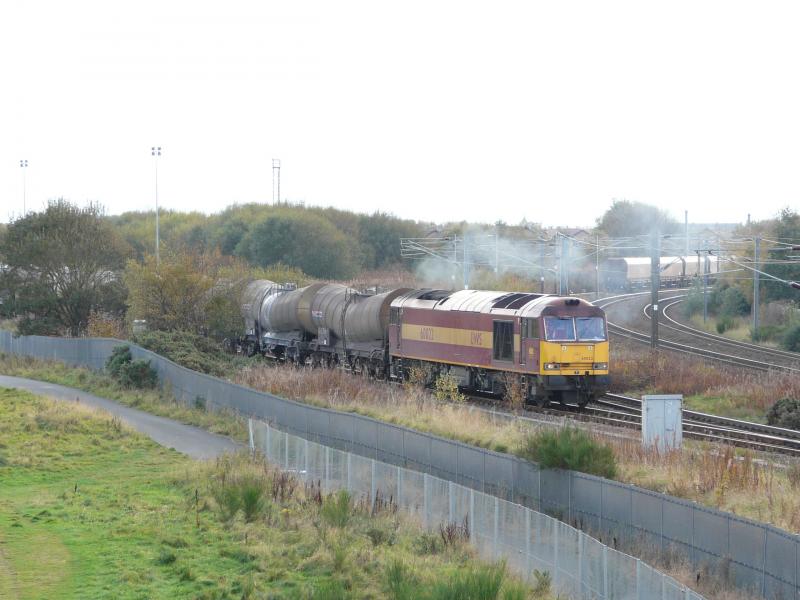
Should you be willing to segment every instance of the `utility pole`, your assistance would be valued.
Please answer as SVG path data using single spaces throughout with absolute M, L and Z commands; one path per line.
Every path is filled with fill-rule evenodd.
M 688 210 L 685 210 L 685 242 L 684 255 L 685 257 L 689 255 L 689 240 L 688 217 Z
M 151 154 L 154 158 L 155 170 L 155 213 L 156 221 L 155 244 L 155 252 L 157 264 L 160 264 L 160 257 L 159 250 L 160 244 L 159 233 L 159 216 L 158 193 L 158 160 L 162 153 L 162 149 L 159 145 L 158 147 L 151 147 Z
M 758 340 L 759 319 L 760 285 L 759 269 L 760 255 L 760 246 L 761 238 L 757 236 L 754 239 L 754 257 L 755 269 L 753 275 L 753 283 L 754 287 L 753 292 L 752 315 L 753 324 L 752 335 L 753 342 Z
M 280 204 L 280 170 L 281 166 L 280 159 L 272 158 L 273 182 L 273 204 L 275 205 Z
M 596 263 L 595 267 L 596 273 L 595 281 L 596 293 L 596 300 L 599 299 L 600 293 L 600 285 L 599 262 L 600 250 L 599 233 L 596 236 Z
M 467 237 L 465 232 L 463 239 L 463 286 L 465 290 L 469 288 L 468 266 L 467 259 Z
M 703 274 L 703 319 L 704 325 L 707 321 L 708 315 L 708 296 L 707 291 L 708 285 L 709 261 L 708 253 L 707 249 L 708 244 L 708 240 L 704 240 L 703 246 L 707 248 L 704 257 Z
M 495 274 L 499 274 L 499 236 L 497 227 L 495 227 L 495 249 L 494 247 L 495 252 L 494 261 L 494 270 Z
M 569 295 L 569 289 L 568 265 L 569 261 L 569 238 L 563 234 L 557 233 L 561 241 L 561 249 L 559 257 L 559 274 L 558 295 Z
M 657 349 L 659 344 L 659 304 L 660 272 L 660 235 L 658 230 L 654 229 L 651 234 L 651 305 L 652 309 L 651 328 L 651 349 Z
M 545 247 L 545 243 L 543 239 L 540 239 L 539 246 L 540 255 L 539 259 L 540 273 L 540 293 L 545 294 L 545 270 L 544 263 Z
M 23 182 L 23 211 L 22 216 L 24 217 L 26 214 L 26 173 L 28 165 L 28 160 L 23 158 L 20 162 L 20 167 L 22 168 Z

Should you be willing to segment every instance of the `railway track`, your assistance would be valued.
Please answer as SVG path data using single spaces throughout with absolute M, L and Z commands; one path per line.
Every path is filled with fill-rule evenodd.
M 661 323 L 661 329 L 671 330 L 680 337 L 681 341 L 663 338 L 659 340 L 659 347 L 686 354 L 700 356 L 726 364 L 761 371 L 782 371 L 800 373 L 800 357 L 791 353 L 769 349 L 756 345 L 724 338 L 683 325 L 669 317 L 669 323 Z M 650 334 L 616 324 L 608 320 L 609 333 L 640 343 L 650 344 L 651 338 Z M 649 292 L 627 294 L 599 300 L 595 304 L 605 309 L 610 306 L 639 297 L 647 296 Z M 668 308 L 682 300 L 685 295 L 662 298 L 660 302 L 674 301 Z M 648 307 L 652 306 L 648 304 L 644 308 L 644 316 L 649 319 Z M 781 363 L 772 362 L 780 357 Z M 742 356 L 744 352 L 751 356 Z M 719 346 L 725 347 L 724 352 Z
M 746 448 L 760 452 L 780 454 L 800 459 L 800 431 L 776 427 L 689 410 L 683 410 L 683 434 L 685 438 Z M 607 394 L 600 399 L 582 409 L 573 405 L 543 409 L 533 408 L 525 410 L 523 414 L 500 409 L 493 403 L 490 408 L 475 407 L 505 421 L 517 420 L 535 425 L 559 425 L 564 423 L 556 418 L 568 417 L 573 420 L 632 430 L 641 430 L 642 414 L 642 403 L 640 399 L 614 394 Z M 485 403 L 488 398 L 477 395 L 476 400 Z M 607 436 L 610 430 L 602 433 Z

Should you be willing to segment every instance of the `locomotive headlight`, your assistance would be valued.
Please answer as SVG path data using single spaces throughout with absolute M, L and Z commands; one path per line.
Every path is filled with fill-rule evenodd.
M 602 363 L 593 363 L 593 369 L 596 370 L 607 370 L 608 368 L 608 363 L 604 362 L 600 362 Z
M 558 370 L 561 368 L 560 367 L 559 363 L 545 363 L 544 365 L 544 369 L 547 370 Z

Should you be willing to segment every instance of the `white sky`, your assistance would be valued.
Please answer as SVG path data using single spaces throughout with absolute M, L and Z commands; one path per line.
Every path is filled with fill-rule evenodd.
M 310 2 L 138 0 L 134 2 L 5 0 L 0 5 L 0 220 L 22 211 L 22 177 L 18 159 L 27 158 L 27 207 L 40 208 L 49 197 L 101 201 L 111 214 L 154 206 L 153 144 L 165 148 L 158 170 L 161 207 L 214 212 L 233 202 L 272 202 L 272 157 L 282 159 L 282 198 L 369 212 L 378 209 L 415 219 L 519 222 L 521 218 L 553 224 L 590 226 L 616 196 L 658 204 L 681 219 L 687 207 L 692 221 L 731 222 L 770 217 L 784 206 L 800 207 L 800 4 L 796 2 L 521 1 L 517 2 Z

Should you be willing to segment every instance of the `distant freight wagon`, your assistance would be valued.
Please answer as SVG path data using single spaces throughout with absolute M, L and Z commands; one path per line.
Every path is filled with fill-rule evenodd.
M 601 268 L 604 275 L 605 289 L 610 291 L 619 290 L 628 291 L 650 287 L 651 278 L 651 257 L 624 257 L 607 259 Z M 710 255 L 704 256 L 691 255 L 686 256 L 660 257 L 660 274 L 662 287 L 682 287 L 689 286 L 706 272 L 706 267 L 710 276 L 719 273 L 719 264 L 718 257 Z

